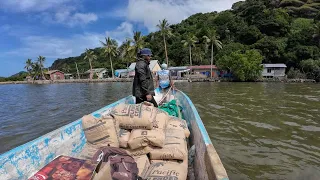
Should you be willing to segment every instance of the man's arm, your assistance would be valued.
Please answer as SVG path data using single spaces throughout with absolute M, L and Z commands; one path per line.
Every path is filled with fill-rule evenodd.
M 145 66 L 143 64 L 137 63 L 136 68 L 138 74 L 139 80 L 141 83 L 141 87 L 143 95 L 145 96 L 152 93 L 153 92 L 148 92 L 148 86 L 146 76 L 147 78 L 146 70 Z

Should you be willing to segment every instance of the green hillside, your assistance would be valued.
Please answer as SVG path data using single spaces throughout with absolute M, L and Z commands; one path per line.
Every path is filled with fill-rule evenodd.
M 262 56 L 263 62 L 270 63 L 285 63 L 289 67 L 297 68 L 303 71 L 311 68 L 303 68 L 300 61 L 307 60 L 312 60 L 312 66 L 317 63 L 320 58 L 320 37 L 319 33 L 320 7 L 319 9 L 320 0 L 285 0 L 281 1 L 273 0 L 249 0 L 242 2 L 238 2 L 233 5 L 231 10 L 221 12 L 201 13 L 193 15 L 180 23 L 171 26 L 173 36 L 167 38 L 168 55 L 170 66 L 189 65 L 189 49 L 183 46 L 182 41 L 193 35 L 198 39 L 192 49 L 192 58 L 193 64 L 210 64 L 211 48 L 204 44 L 203 36 L 207 35 L 208 31 L 216 30 L 217 36 L 223 45 L 223 49 L 218 51 L 214 50 L 214 63 L 219 64 L 219 60 L 228 59 L 227 56 L 238 51 L 238 55 L 244 55 L 246 50 L 257 50 Z M 81 73 L 89 69 L 89 63 L 83 60 L 84 54 L 79 55 L 81 56 L 55 60 L 51 69 L 68 70 L 72 73 L 76 72 L 75 65 L 76 61 Z M 163 40 L 160 32 L 151 33 L 145 37 L 146 47 L 150 47 L 153 51 L 156 59 L 163 61 L 165 60 L 165 54 Z M 101 48 L 97 48 L 93 50 L 98 57 L 93 63 L 93 67 L 110 67 L 108 59 L 103 54 Z M 122 62 L 120 56 L 113 59 L 115 68 L 126 68 L 126 63 Z

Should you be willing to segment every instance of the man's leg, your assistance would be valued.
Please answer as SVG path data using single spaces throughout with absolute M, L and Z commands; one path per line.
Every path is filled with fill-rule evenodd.
M 145 98 L 136 97 L 136 104 L 139 104 L 144 102 L 145 101 L 146 101 L 148 100 Z M 147 102 L 149 102 L 153 104 L 155 106 L 153 107 L 158 107 L 158 105 L 153 96 L 152 95 L 152 100 L 150 101 Z

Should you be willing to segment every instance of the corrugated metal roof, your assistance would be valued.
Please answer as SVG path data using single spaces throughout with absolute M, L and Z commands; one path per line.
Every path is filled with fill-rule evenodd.
M 168 70 L 185 70 L 189 68 L 186 66 L 179 66 L 177 67 L 169 67 Z
M 65 73 L 59 70 L 51 70 L 44 73 L 47 74 L 51 74 L 56 72 L 60 72 L 64 74 Z
M 199 66 L 188 66 L 189 69 L 211 69 L 211 65 L 201 65 Z M 218 68 L 214 65 L 212 65 L 213 70 L 214 69 L 216 69 Z
M 262 65 L 266 68 L 285 68 L 288 67 L 284 64 L 264 64 Z

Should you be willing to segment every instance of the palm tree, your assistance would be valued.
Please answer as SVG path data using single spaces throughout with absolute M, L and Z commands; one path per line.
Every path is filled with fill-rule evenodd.
M 27 59 L 26 63 L 25 61 L 26 64 L 24 68 L 28 71 L 29 75 L 31 75 L 33 62 L 32 63 L 32 59 Z
M 141 32 L 137 31 L 135 32 L 134 33 L 133 40 L 131 40 L 133 43 L 134 53 L 137 54 L 139 50 L 143 48 L 145 44 L 144 40 L 144 36 L 141 35 Z
M 92 79 L 93 75 L 92 68 L 93 70 L 92 65 L 92 61 L 96 60 L 97 58 L 97 56 L 93 53 L 95 52 L 89 49 L 86 49 L 85 54 L 84 60 L 88 60 L 89 61 L 90 69 L 90 79 Z
M 107 41 L 105 43 L 101 41 L 101 42 L 104 47 L 104 52 L 108 57 L 109 55 L 109 58 L 111 66 L 112 74 L 112 78 L 114 78 L 114 73 L 112 61 L 112 57 L 115 57 L 116 56 L 118 52 L 117 51 L 117 44 L 115 40 L 110 38 L 110 37 L 104 39 Z
M 41 65 L 37 62 L 36 63 L 32 63 L 32 69 L 31 73 L 34 81 L 37 76 L 39 78 L 40 74 L 41 76 L 42 70 Z
M 42 79 L 46 79 L 43 72 L 44 64 L 44 63 L 46 59 L 45 57 L 41 56 L 39 56 L 37 60 L 37 62 L 39 66 L 41 71 Z
M 135 60 L 135 55 L 134 46 L 131 46 L 132 41 L 130 39 L 126 39 L 125 43 L 124 41 L 123 43 L 119 49 L 120 49 L 120 54 L 124 61 L 126 62 L 127 66 L 127 73 L 129 70 L 129 64 L 134 58 Z
M 165 50 L 166 62 L 169 67 L 168 56 L 168 55 L 166 43 L 166 37 L 168 37 L 172 36 L 171 28 L 168 26 L 170 25 L 166 19 L 162 19 L 164 20 L 158 22 L 160 23 L 156 26 L 158 27 L 163 38 Z
M 185 47 L 189 47 L 189 52 L 190 62 L 190 66 L 192 66 L 192 46 L 195 46 L 195 44 L 198 40 L 197 39 L 194 35 L 189 34 L 186 39 L 181 41 Z
M 214 30 L 210 30 L 212 31 L 208 31 L 207 36 L 203 36 L 204 40 L 205 38 L 205 43 L 211 43 L 211 77 L 212 79 L 213 71 L 212 67 L 213 65 L 213 57 L 214 49 L 218 50 L 222 49 L 222 45 L 221 41 L 217 40 L 220 38 L 216 35 L 216 31 Z
M 315 27 L 315 33 L 313 34 L 313 38 L 318 40 L 318 45 L 320 49 L 320 23 L 319 21 L 316 25 L 315 23 L 314 29 Z

